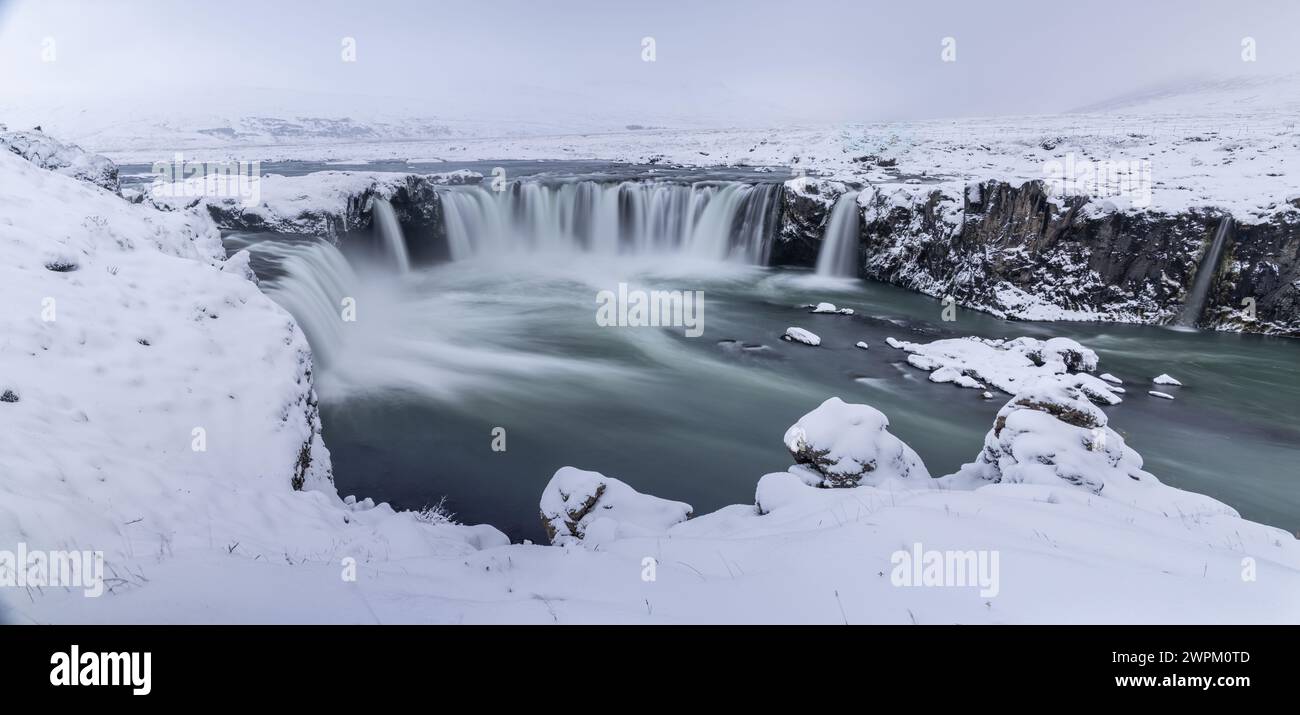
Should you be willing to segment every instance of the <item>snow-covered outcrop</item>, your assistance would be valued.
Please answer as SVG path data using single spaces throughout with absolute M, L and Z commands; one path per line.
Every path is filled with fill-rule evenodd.
M 337 564 L 344 554 L 363 562 L 375 554 L 427 553 L 434 547 L 456 554 L 506 542 L 498 531 L 425 523 L 384 506 L 367 509 L 346 506 L 335 493 L 312 385 L 312 361 L 306 339 L 290 315 L 250 283 L 247 256 L 226 260 L 218 231 L 209 217 L 198 213 L 159 210 L 0 151 L 0 302 L 9 307 L 0 314 L 0 392 L 14 397 L 0 403 L 0 548 L 102 550 L 110 594 L 97 601 L 54 589 L 26 593 L 0 588 L 18 620 L 95 620 L 101 603 L 150 586 L 155 578 L 202 584 L 202 572 L 224 573 L 221 579 L 155 613 L 156 619 L 201 621 L 220 617 L 218 604 L 235 574 L 254 564 L 297 564 L 307 560 Z M 286 621 L 300 618 L 306 604 L 272 601 L 266 608 Z
M 930 372 L 930 381 L 983 390 L 988 385 L 1011 395 L 1045 377 L 1050 377 L 1055 382 L 1072 386 L 1078 389 L 1094 402 L 1111 405 L 1122 402 L 1117 393 L 1123 390 L 1090 374 L 1097 369 L 1098 358 L 1095 352 L 1068 338 L 1052 338 L 1045 341 L 1027 337 L 1010 340 L 992 340 L 972 336 L 967 338 L 945 339 L 923 344 L 889 339 L 888 345 L 909 352 L 907 360 L 910 365 Z
M 1166 516 L 1196 517 L 1210 513 L 1238 517 L 1236 510 L 1209 497 L 1165 486 L 1143 468 L 1142 456 L 1125 444 L 1124 438 L 1108 426 L 1108 416 L 1077 389 L 1048 376 L 1026 385 L 1000 410 L 975 462 L 964 465 L 957 473 L 943 479 L 945 486 L 959 488 L 977 486 L 982 482 L 1052 486 L 1067 484 L 1111 500 Z
M 784 443 L 799 465 L 807 465 L 820 479 L 820 485 L 828 487 L 844 487 L 868 484 L 879 486 L 894 480 L 910 480 L 919 485 L 925 485 L 930 476 L 917 454 L 909 447 L 887 430 L 889 422 L 885 415 L 870 406 L 847 404 L 837 397 L 832 397 L 804 416 L 785 432 Z
M 371 224 L 371 208 L 375 198 L 389 201 L 404 224 L 442 231 L 442 208 L 436 190 L 441 187 L 479 183 L 483 176 L 475 172 L 457 171 L 438 174 L 411 174 L 384 172 L 323 171 L 299 176 L 268 175 L 257 178 L 255 186 L 237 186 L 238 179 L 215 174 L 152 186 L 148 194 L 148 199 L 156 205 L 177 209 L 203 207 L 222 228 L 236 230 L 266 230 L 289 234 L 337 237 L 350 231 L 368 228 Z
M 86 151 L 74 144 L 65 144 L 37 130 L 25 131 L 6 131 L 4 126 L 0 124 L 0 149 L 5 149 L 45 169 L 91 183 L 115 193 L 120 191 L 118 168 L 112 161 L 103 156 Z
M 993 429 L 986 435 L 984 448 L 975 462 L 965 466 L 960 474 L 990 482 L 1025 483 L 1053 485 L 1063 482 L 1097 493 L 1123 479 L 1141 482 L 1155 479 L 1141 469 L 1142 461 L 1136 452 L 1126 447 L 1122 438 L 1107 426 L 1107 416 L 1078 390 L 1046 376 L 1022 386 L 1020 392 L 999 411 Z
M 541 518 L 551 542 L 560 545 L 580 542 L 590 546 L 620 538 L 663 533 L 670 527 L 691 517 L 693 510 L 689 504 L 663 499 L 638 492 L 623 482 L 598 473 L 565 466 L 556 472 L 546 486 L 540 501 Z

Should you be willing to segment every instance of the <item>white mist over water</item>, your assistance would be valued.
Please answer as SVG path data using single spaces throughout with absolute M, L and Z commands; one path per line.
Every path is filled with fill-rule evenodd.
M 1194 327 L 1203 313 L 1208 296 L 1208 292 L 1233 226 L 1232 217 L 1224 217 L 1219 224 L 1214 237 L 1198 266 L 1194 280 L 1176 324 L 1183 327 Z
M 836 202 L 827 225 L 818 257 L 815 271 L 817 275 L 829 277 L 856 277 L 858 273 L 860 218 L 857 202 L 858 192 L 850 192 L 841 196 Z
M 374 198 L 372 210 L 375 228 L 378 233 L 382 246 L 386 254 L 393 262 L 398 272 L 402 274 L 408 273 L 410 269 L 410 263 L 409 254 L 398 218 L 390 202 L 380 198 Z
M 602 255 L 655 254 L 763 265 L 768 262 L 781 186 L 774 184 L 699 182 L 690 185 L 661 182 L 605 183 L 582 181 L 550 185 L 534 182 L 517 183 L 497 192 L 481 186 L 457 187 L 442 193 L 447 239 L 452 260 L 458 261 L 477 256 L 524 252 L 591 253 Z

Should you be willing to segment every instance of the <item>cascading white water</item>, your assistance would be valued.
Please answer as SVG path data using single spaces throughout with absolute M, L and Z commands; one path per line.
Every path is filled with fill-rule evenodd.
M 1204 310 L 1208 296 L 1208 292 L 1232 228 L 1233 222 L 1232 217 L 1224 217 L 1220 222 L 1212 241 L 1198 265 L 1194 280 L 1176 324 L 1185 327 L 1194 327 Z
M 704 259 L 740 261 L 760 265 L 767 264 L 779 194 L 779 185 L 702 182 L 689 185 L 660 182 L 603 183 L 583 181 L 552 185 L 530 182 L 512 184 L 502 191 L 492 191 L 482 186 L 456 187 L 442 193 L 445 231 L 452 260 L 512 252 L 587 252 L 606 255 L 676 253 Z
M 851 192 L 843 195 L 838 199 L 833 209 L 824 234 L 815 269 L 816 275 L 832 277 L 857 277 L 858 271 L 860 220 L 860 212 L 857 204 L 858 192 Z
M 410 263 L 409 254 L 398 218 L 390 202 L 380 198 L 374 198 L 372 210 L 375 228 L 380 239 L 381 245 L 386 255 L 394 264 L 399 273 L 409 273 Z
M 361 283 L 349 262 L 332 244 L 322 241 L 308 243 L 271 241 L 262 241 L 248 245 L 250 251 L 269 260 L 281 275 L 263 284 L 264 292 L 293 315 L 307 336 L 317 362 L 324 367 L 333 361 L 344 340 L 345 323 L 342 317 L 343 299 L 356 296 Z

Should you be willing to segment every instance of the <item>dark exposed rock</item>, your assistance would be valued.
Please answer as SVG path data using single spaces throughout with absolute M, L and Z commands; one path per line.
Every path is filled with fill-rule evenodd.
M 953 296 L 959 304 L 1009 318 L 1070 317 L 1122 322 L 1167 323 L 1179 314 L 1198 265 L 1223 213 L 1209 208 L 1174 214 L 1143 212 L 1090 213 L 1082 196 L 1051 202 L 1040 181 L 1016 186 L 998 180 L 971 185 L 960 198 L 939 190 L 913 195 L 874 190 L 863 212 L 863 276 L 937 296 Z M 1239 226 L 1218 270 L 1201 323 L 1205 327 L 1300 336 L 1300 212 L 1282 212 L 1266 223 Z M 773 253 L 776 263 L 814 266 L 829 205 L 788 191 L 782 228 Z

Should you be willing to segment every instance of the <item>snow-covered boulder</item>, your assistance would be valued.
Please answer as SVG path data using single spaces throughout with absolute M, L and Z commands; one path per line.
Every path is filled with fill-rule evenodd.
M 852 315 L 856 312 L 851 308 L 838 308 L 835 304 L 827 302 L 821 302 L 814 305 L 808 305 L 804 307 L 811 308 L 810 312 L 816 314 L 831 314 Z
M 551 542 L 558 545 L 579 542 L 592 545 L 624 537 L 661 534 L 673 525 L 690 518 L 693 510 L 691 505 L 640 493 L 622 481 L 594 472 L 564 466 L 554 474 L 544 490 L 540 502 L 541 519 Z
M 820 346 L 821 340 L 819 336 L 805 329 L 797 327 L 788 327 L 782 338 L 787 341 L 798 342 L 812 346 Z
M 996 483 L 1024 483 L 1044 485 L 1070 484 L 1099 494 L 1110 484 L 1122 481 L 1156 481 L 1153 476 L 1142 470 L 1143 462 L 1137 453 L 1126 446 L 1122 437 L 1107 426 L 1107 416 L 1078 389 L 1050 377 L 1044 377 L 1025 387 L 998 412 L 993 429 L 986 435 L 982 452 L 973 464 L 964 465 L 958 475 Z
M 65 144 L 37 130 L 29 131 L 0 131 L 0 146 L 42 168 L 94 184 L 114 193 L 120 192 L 118 168 L 112 161 L 101 155 L 91 153 L 74 144 Z
M 1153 383 L 1158 385 L 1173 386 L 1182 386 L 1181 382 L 1167 374 L 1162 374 L 1152 379 Z
M 839 397 L 832 397 L 799 419 L 784 435 L 784 443 L 798 464 L 807 466 L 820 475 L 822 487 L 851 487 L 863 484 L 880 485 L 888 480 L 905 479 L 924 484 L 930 475 L 918 455 L 902 441 L 887 431 L 888 417 L 871 406 L 845 403 Z

